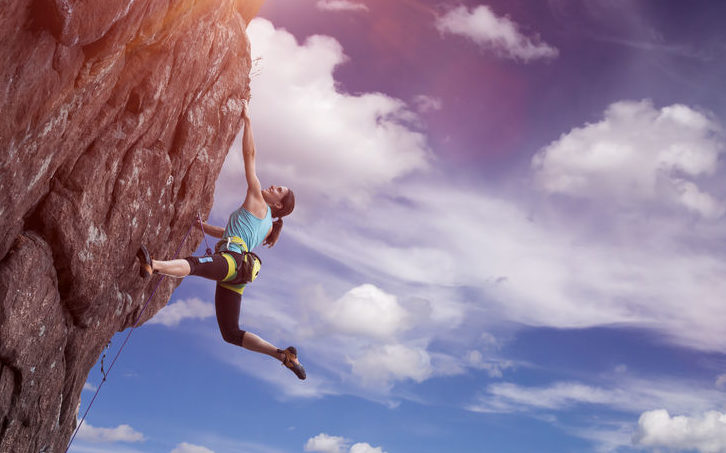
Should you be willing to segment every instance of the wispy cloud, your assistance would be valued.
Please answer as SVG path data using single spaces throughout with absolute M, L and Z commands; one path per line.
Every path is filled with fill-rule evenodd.
M 563 422 L 552 416 L 551 422 L 571 434 L 594 442 L 598 451 L 615 451 L 619 447 L 637 445 L 648 447 L 661 447 L 681 450 L 698 449 L 711 452 L 722 451 L 726 432 L 726 415 L 713 411 L 726 403 L 726 396 L 723 392 L 686 381 L 655 381 L 651 379 L 621 378 L 610 376 L 611 386 L 592 385 L 579 382 L 557 382 L 544 386 L 523 386 L 511 383 L 499 383 L 490 385 L 468 409 L 476 412 L 499 413 L 524 413 L 537 417 L 579 410 L 594 406 L 599 407 L 594 413 L 610 413 L 596 418 L 585 417 L 576 422 Z M 671 417 L 666 410 L 648 410 L 667 406 L 672 412 L 704 414 L 692 417 Z M 714 449 L 704 449 L 706 445 L 719 446 Z M 615 415 L 607 410 L 626 415 Z M 637 422 L 637 414 L 642 414 Z
M 546 386 L 523 386 L 511 383 L 498 383 L 488 386 L 475 403 L 469 406 L 470 410 L 481 412 L 495 412 L 505 413 L 512 412 L 557 411 L 574 408 L 581 405 L 597 405 L 635 414 L 657 407 L 666 407 L 679 413 L 704 411 L 718 407 L 726 402 L 726 394 L 715 389 L 696 386 L 692 382 L 670 381 L 658 381 L 630 378 L 629 379 L 615 380 L 611 386 L 600 386 L 577 382 L 556 382 Z
M 186 442 L 182 442 L 175 447 L 170 453 L 214 453 L 214 451 L 210 449 L 205 447 L 192 444 Z
M 558 55 L 558 49 L 540 41 L 538 37 L 527 37 L 520 32 L 518 25 L 509 18 L 496 16 L 489 6 L 481 5 L 470 10 L 465 6 L 460 6 L 452 9 L 436 19 L 436 27 L 441 32 L 461 36 L 471 40 L 483 48 L 491 50 L 504 57 L 526 62 L 538 59 L 551 59 Z
M 597 0 L 581 4 L 560 0 L 549 0 L 548 5 L 552 14 L 558 21 L 562 30 L 575 30 L 578 37 L 627 47 L 633 49 L 659 54 L 698 59 L 706 62 L 717 57 L 714 51 L 706 47 L 677 42 L 670 42 L 664 35 L 662 28 L 654 26 L 654 22 L 648 13 L 636 3 L 630 2 L 607 1 Z
M 368 7 L 363 3 L 355 1 L 347 0 L 318 0 L 316 4 L 317 8 L 321 10 L 328 11 L 342 11 L 365 12 L 369 11 Z
M 500 383 L 489 386 L 486 394 L 481 396 L 479 403 L 470 406 L 469 409 L 478 412 L 513 412 L 521 410 L 541 409 L 554 410 L 561 410 L 579 404 L 615 404 L 615 398 L 622 400 L 618 395 L 618 390 L 608 390 L 575 382 L 559 382 L 547 387 L 535 388 L 529 388 L 510 383 Z
M 414 104 L 418 112 L 423 114 L 442 109 L 443 104 L 442 100 L 439 98 L 427 95 L 416 95 L 413 100 L 413 104 Z
M 147 322 L 149 324 L 161 324 L 170 327 L 176 326 L 182 321 L 186 319 L 205 319 L 215 315 L 215 309 L 213 303 L 205 302 L 198 298 L 193 298 L 186 300 L 179 300 L 166 306 L 155 315 L 152 319 Z

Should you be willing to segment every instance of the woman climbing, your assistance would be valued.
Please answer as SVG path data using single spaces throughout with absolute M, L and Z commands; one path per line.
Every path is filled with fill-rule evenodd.
M 221 239 L 217 244 L 216 251 L 212 256 L 196 257 L 166 261 L 152 259 L 143 244 L 139 251 L 142 276 L 149 276 L 155 272 L 178 278 L 195 275 L 217 281 L 215 296 L 215 309 L 220 330 L 225 341 L 255 352 L 263 353 L 278 359 L 301 380 L 306 378 L 305 370 L 298 360 L 296 350 L 292 345 L 285 350 L 279 349 L 255 334 L 239 329 L 241 298 L 245 285 L 256 278 L 261 261 L 251 250 L 261 243 L 271 248 L 277 241 L 283 224 L 282 217 L 293 212 L 295 200 L 293 192 L 285 186 L 272 186 L 263 190 L 255 171 L 255 148 L 247 105 L 245 102 L 242 114 L 244 125 L 242 149 L 245 172 L 248 187 L 245 199 L 241 207 L 232 213 L 225 228 L 216 227 L 205 223 L 202 228 L 210 235 Z M 272 217 L 278 218 L 273 222 Z

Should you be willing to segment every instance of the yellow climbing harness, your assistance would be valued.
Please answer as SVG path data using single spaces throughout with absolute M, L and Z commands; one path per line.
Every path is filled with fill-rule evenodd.
M 235 244 L 239 246 L 244 250 L 242 254 L 242 261 L 238 262 L 232 254 L 222 251 L 219 253 L 226 259 L 228 266 L 228 271 L 226 276 L 218 285 L 242 295 L 245 286 L 256 279 L 259 274 L 261 266 L 261 259 L 254 253 L 249 251 L 247 245 L 241 237 L 232 236 L 218 242 L 216 247 L 218 251 L 225 244 L 225 250 L 229 250 L 230 244 Z

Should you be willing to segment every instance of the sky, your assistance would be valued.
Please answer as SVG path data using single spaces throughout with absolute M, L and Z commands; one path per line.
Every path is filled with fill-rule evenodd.
M 724 180 L 726 97 L 721 88 L 726 76 L 726 3 L 702 0 L 494 0 L 489 2 L 437 0 L 268 0 L 248 28 L 253 57 L 251 113 L 261 184 L 281 184 L 293 188 L 298 202 L 275 248 L 258 250 L 264 262 L 261 275 L 243 294 L 241 326 L 282 347 L 296 345 L 309 378 L 302 382 L 275 361 L 225 343 L 218 332 L 213 307 L 214 282 L 187 277 L 158 316 L 134 332 L 71 448 L 72 452 L 256 453 L 557 452 L 726 451 L 726 187 Z M 246 192 L 237 137 L 217 183 L 210 223 L 222 225 Z M 90 373 L 80 404 L 82 414 L 101 380 L 99 364 Z M 124 339 L 117 335 L 106 354 L 112 356 Z

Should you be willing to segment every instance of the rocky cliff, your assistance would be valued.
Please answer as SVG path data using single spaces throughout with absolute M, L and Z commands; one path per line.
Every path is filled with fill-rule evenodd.
M 153 256 L 172 256 L 199 210 L 204 216 L 211 208 L 214 185 L 225 156 L 240 125 L 241 101 L 249 96 L 250 51 L 245 28 L 264 0 L 18 0 L 0 2 L 0 320 L 0 452 L 63 452 L 75 425 L 82 387 L 89 372 L 112 335 L 132 325 L 155 281 L 139 280 L 135 253 L 141 243 L 149 244 Z M 144 321 L 164 306 L 178 281 L 166 279 L 144 316 Z M 180 253 L 189 254 L 202 238 L 196 229 Z

